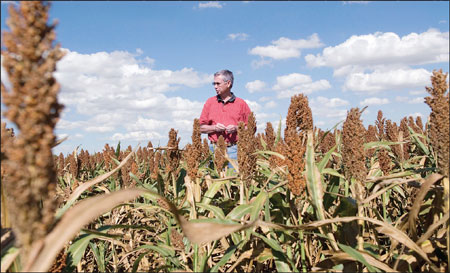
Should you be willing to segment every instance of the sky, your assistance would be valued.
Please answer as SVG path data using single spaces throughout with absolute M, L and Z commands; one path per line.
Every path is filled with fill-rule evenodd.
M 276 130 L 281 120 L 283 127 L 292 95 L 303 94 L 308 97 L 315 126 L 325 130 L 341 126 L 351 108 L 368 106 L 362 115 L 364 125 L 374 124 L 379 109 L 386 118 L 398 123 L 405 116 L 421 117 L 426 120 L 431 110 L 424 102 L 433 69 L 449 72 L 449 1 L 443 1 L 225 1 L 54 1 L 50 7 L 50 22 L 57 18 L 56 40 L 67 54 L 59 62 L 54 76 L 61 85 L 59 100 L 65 107 L 55 131 L 58 138 L 69 137 L 66 141 L 54 148 L 53 153 L 67 155 L 77 148 L 100 153 L 107 142 L 113 148 L 120 142 L 121 147 L 141 145 L 166 146 L 170 129 L 177 129 L 181 147 L 190 142 L 194 118 L 199 118 L 204 102 L 216 94 L 212 84 L 214 73 L 224 68 L 234 72 L 233 93 L 246 101 L 255 115 L 259 132 L 263 133 L 269 121 Z M 18 5 L 13 1 L 1 1 L 1 29 L 7 31 L 8 5 Z M 8 86 L 7 76 L 2 66 L 0 79 Z

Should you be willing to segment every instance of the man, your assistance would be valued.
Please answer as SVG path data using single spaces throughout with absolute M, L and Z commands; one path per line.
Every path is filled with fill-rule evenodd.
M 216 142 L 221 134 L 223 136 L 227 144 L 227 152 L 229 157 L 233 159 L 237 159 L 237 144 L 238 139 L 237 135 L 238 123 L 242 121 L 247 125 L 248 118 L 251 113 L 251 111 L 246 102 L 242 99 L 235 96 L 231 90 L 234 80 L 233 73 L 228 70 L 222 70 L 215 73 L 213 85 L 217 95 L 209 98 L 204 105 L 199 121 L 201 134 L 202 133 L 208 134 L 208 138 L 213 146 Z

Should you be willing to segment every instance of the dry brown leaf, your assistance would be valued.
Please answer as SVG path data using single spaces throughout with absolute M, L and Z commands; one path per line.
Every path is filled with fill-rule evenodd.
M 234 232 L 236 232 L 255 226 L 255 221 L 244 225 L 238 224 L 225 224 L 201 222 L 192 222 L 188 221 L 183 217 L 179 215 L 178 219 L 183 231 L 184 235 L 193 243 L 201 244 L 206 243 L 217 240 Z
M 416 242 L 416 244 L 420 245 L 420 244 L 428 239 L 438 227 L 446 223 L 448 223 L 449 217 L 449 212 L 447 212 L 439 221 L 431 225 L 428 229 Z
M 25 266 L 24 271 L 29 272 L 47 272 L 59 251 L 63 248 L 65 243 L 74 237 L 78 233 L 80 229 L 100 215 L 110 210 L 114 207 L 120 204 L 136 197 L 144 193 L 148 193 L 148 190 L 138 189 L 125 189 L 107 195 L 103 195 L 89 198 L 82 201 L 67 211 L 51 233 L 48 234 L 45 239 L 41 250 L 37 245 L 38 253 L 36 259 L 30 259 L 27 265 Z
M 425 179 L 425 180 L 416 196 L 416 198 L 409 214 L 408 222 L 409 224 L 409 230 L 412 238 L 415 240 L 417 239 L 416 228 L 417 222 L 417 217 L 420 211 L 421 206 L 422 202 L 430 188 L 433 184 L 440 180 L 443 176 L 439 174 L 435 173 L 434 173 Z
M 372 265 L 378 268 L 387 272 L 398 272 L 390 267 L 386 264 L 378 260 L 372 256 L 364 252 L 359 251 L 355 249 L 355 251 L 358 251 L 370 265 Z M 327 261 L 337 262 L 339 263 L 343 261 L 357 261 L 356 259 L 345 252 L 340 251 L 331 254 L 332 256 L 320 262 L 322 265 L 322 263 L 326 265 Z M 334 262 L 333 265 L 335 265 Z

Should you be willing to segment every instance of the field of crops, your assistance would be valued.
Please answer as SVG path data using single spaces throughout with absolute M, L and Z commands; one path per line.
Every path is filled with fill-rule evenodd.
M 59 85 L 52 76 L 56 63 L 62 56 L 59 47 L 54 45 L 54 25 L 47 26 L 48 6 L 38 2 L 22 2 L 20 11 L 10 10 L 9 31 L 2 38 L 3 63 L 12 84 L 8 90 L 2 83 L 2 101 L 7 108 L 2 114 L 20 130 L 15 132 L 2 121 L 1 134 L 1 270 L 12 272 L 23 271 L 112 272 L 178 271 L 196 272 L 269 271 L 294 272 L 326 271 L 391 272 L 431 271 L 449 272 L 449 94 L 446 74 L 441 70 L 433 72 L 425 101 L 432 111 L 425 122 L 420 118 L 404 117 L 398 124 L 379 112 L 377 120 L 366 128 L 360 119 L 364 109 L 350 108 L 344 122 L 327 132 L 315 127 L 307 97 L 301 94 L 292 97 L 286 118 L 286 126 L 265 124 L 265 133 L 255 134 L 256 118 L 250 115 L 248 126 L 239 125 L 238 161 L 227 158 L 225 144 L 221 138 L 215 152 L 211 153 L 206 140 L 201 138 L 198 119 L 193 120 L 190 144 L 180 148 L 176 128 L 168 129 L 169 141 L 165 147 L 154 147 L 151 142 L 136 147 L 104 146 L 103 151 L 93 154 L 76 148 L 72 154 L 52 155 L 52 148 L 59 143 L 53 132 L 63 106 L 58 101 Z

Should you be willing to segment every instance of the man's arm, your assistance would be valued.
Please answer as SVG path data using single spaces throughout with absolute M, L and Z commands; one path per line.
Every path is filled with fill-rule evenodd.
M 205 125 L 207 124 L 200 125 L 200 132 L 206 134 L 217 132 L 221 132 L 225 130 L 226 128 L 223 124 L 219 123 L 218 124 L 212 125 Z

